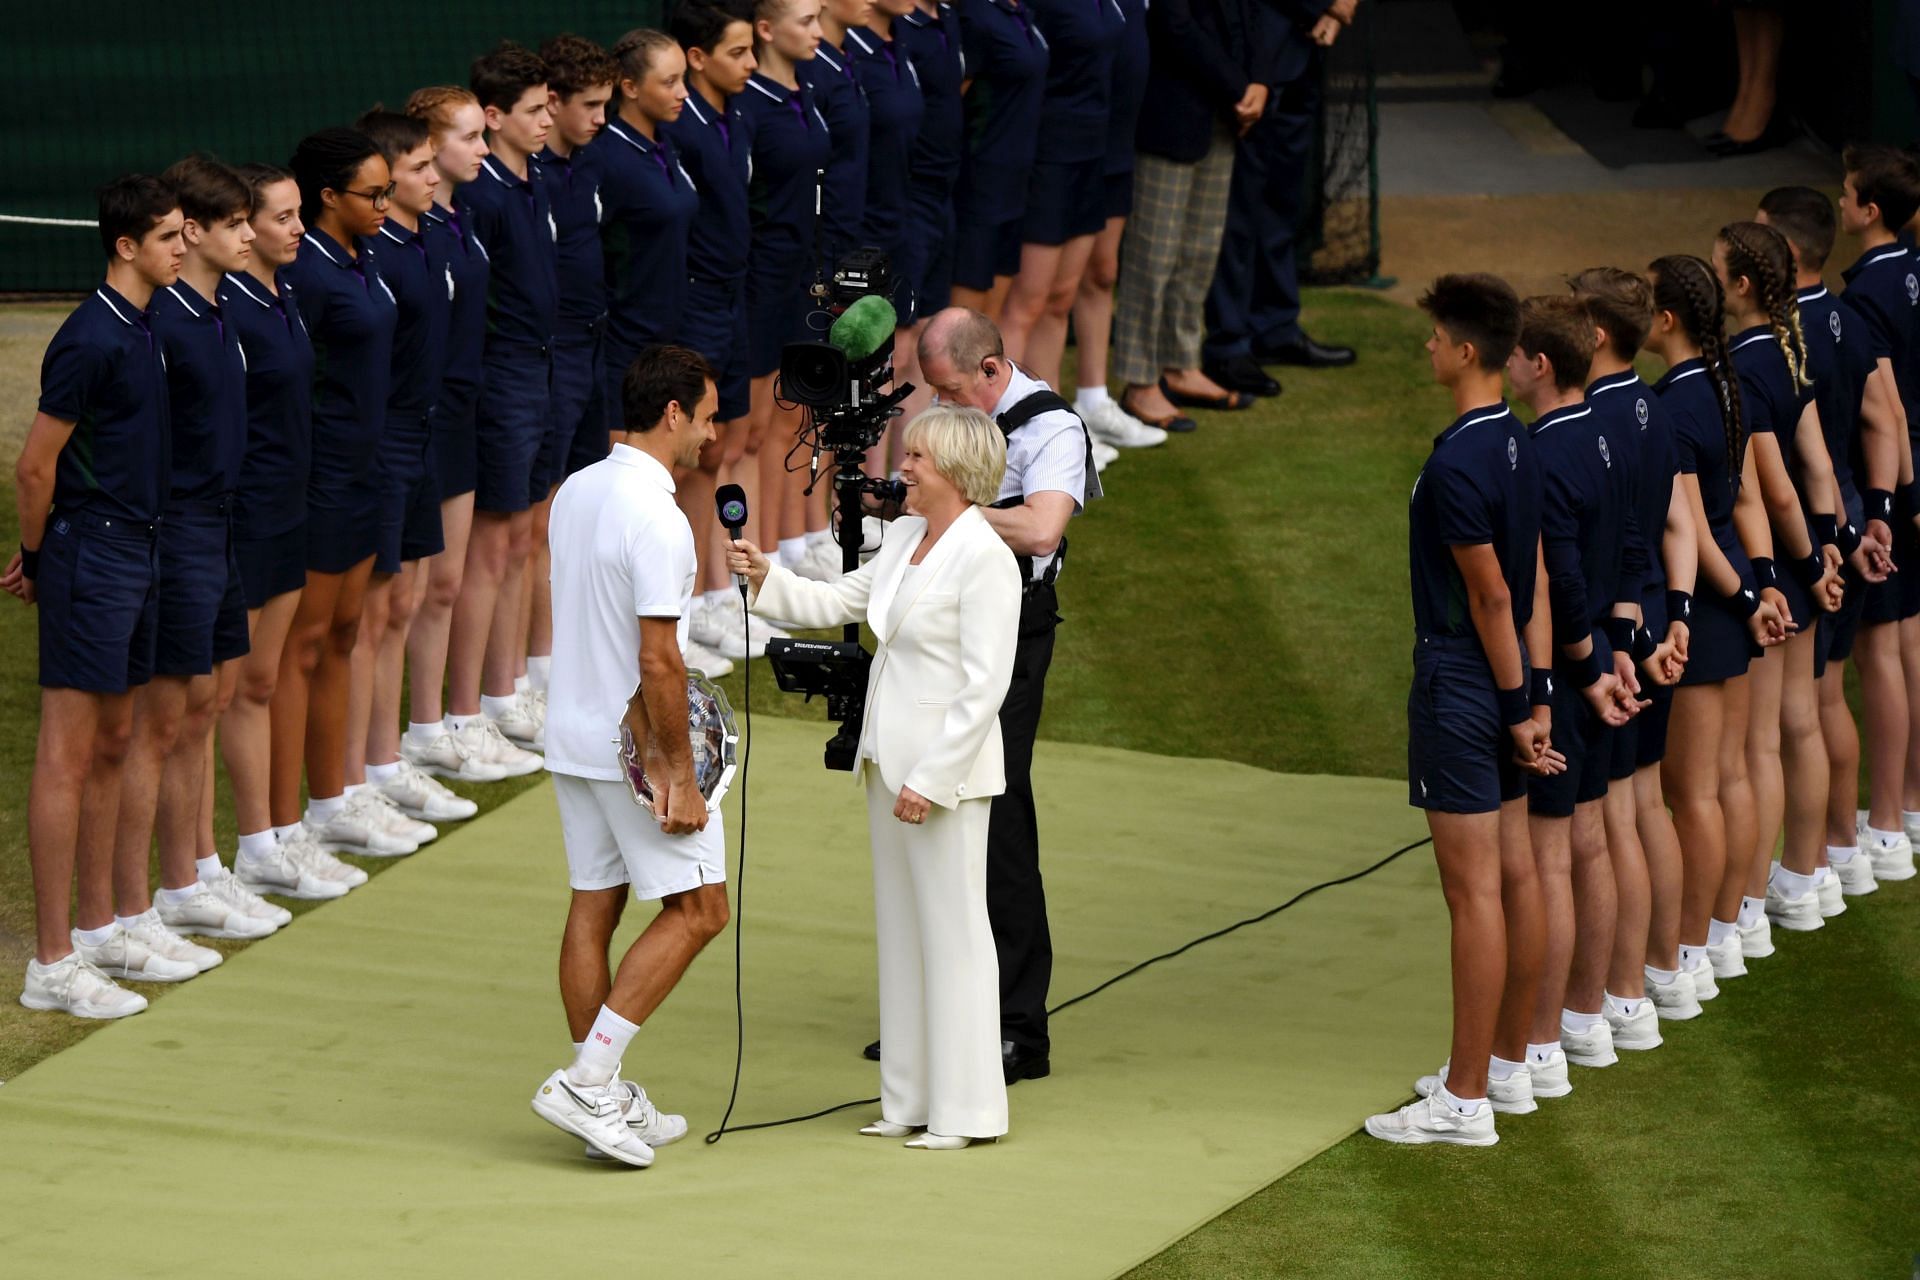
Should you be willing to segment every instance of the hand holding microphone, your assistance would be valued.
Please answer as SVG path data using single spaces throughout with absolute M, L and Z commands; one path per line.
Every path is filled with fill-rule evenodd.
M 730 529 L 731 539 L 727 545 L 727 561 L 729 570 L 741 581 L 743 591 L 750 587 L 756 593 L 762 586 L 771 567 L 771 560 L 754 544 L 738 537 L 738 530 Z

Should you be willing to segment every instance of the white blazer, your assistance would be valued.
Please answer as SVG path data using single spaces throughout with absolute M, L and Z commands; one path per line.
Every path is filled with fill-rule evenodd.
M 929 551 L 896 627 L 888 627 L 905 570 L 927 531 L 925 518 L 907 515 L 890 523 L 879 551 L 866 565 L 830 584 L 806 580 L 775 564 L 751 602 L 752 611 L 815 630 L 865 620 L 877 638 L 854 777 L 860 781 L 871 758 L 889 791 L 907 787 L 943 808 L 1005 792 L 1004 753 L 998 714 L 1010 684 L 1020 615 L 1021 583 L 1014 555 L 976 507 L 967 509 Z

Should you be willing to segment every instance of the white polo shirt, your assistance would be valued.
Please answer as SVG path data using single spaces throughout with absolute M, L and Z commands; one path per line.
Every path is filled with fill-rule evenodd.
M 1087 467 L 1087 440 L 1079 418 L 1065 410 L 1053 410 L 1038 415 L 1007 438 L 1007 464 L 998 499 L 1025 498 L 1046 490 L 1066 493 L 1075 501 L 1075 515 L 1082 511 L 1088 498 L 1101 496 L 1098 479 Z M 1044 382 L 1030 377 L 1016 365 L 1012 368 L 1009 383 L 993 412 L 995 419 L 1037 391 L 1051 390 Z M 1055 557 L 1053 552 L 1032 557 L 1035 580 L 1042 578 Z
M 674 502 L 675 485 L 669 471 L 653 457 L 626 444 L 614 444 L 609 456 L 564 481 L 553 501 L 549 525 L 553 630 L 545 745 L 547 770 L 582 778 L 615 781 L 623 777 L 615 761 L 620 724 L 639 677 L 640 618 L 677 618 L 679 643 L 685 648 L 696 576 L 695 546 L 690 526 Z

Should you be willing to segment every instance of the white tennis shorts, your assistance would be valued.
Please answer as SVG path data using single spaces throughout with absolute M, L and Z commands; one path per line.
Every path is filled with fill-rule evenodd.
M 666 835 L 650 810 L 636 803 L 624 781 L 602 781 L 554 773 L 553 781 L 572 889 L 602 890 L 631 884 L 635 898 L 655 900 L 726 880 L 726 845 L 721 814 L 712 813 L 704 830 L 686 835 Z

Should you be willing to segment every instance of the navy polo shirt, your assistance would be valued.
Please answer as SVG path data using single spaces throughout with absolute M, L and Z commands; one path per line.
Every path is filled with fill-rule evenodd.
M 1104 158 L 1107 149 L 1114 62 L 1126 23 L 1114 0 L 1026 0 L 1050 51 L 1041 110 L 1044 127 L 1039 130 L 1038 159 L 1069 164 Z
M 968 176 L 964 186 L 969 213 L 993 225 L 1020 217 L 1025 209 L 1026 187 L 1042 130 L 1041 113 L 1050 56 L 1047 41 L 1034 21 L 1030 6 L 1009 0 L 962 0 L 961 13 L 967 76 L 973 82 L 965 98 Z
M 1586 401 L 1593 413 L 1597 430 L 1611 441 L 1617 461 L 1626 455 L 1634 467 L 1633 504 L 1634 543 L 1624 558 L 1620 594 L 1623 599 L 1665 584 L 1663 541 L 1678 459 L 1667 411 L 1657 395 L 1631 370 L 1594 380 L 1586 389 Z
M 545 180 L 556 228 L 557 275 L 560 292 L 557 334 L 563 338 L 584 339 L 606 313 L 606 296 L 600 231 L 601 209 L 597 175 L 591 165 L 581 165 L 579 150 L 563 158 L 548 147 L 533 157 Z
M 1858 419 L 1866 382 L 1875 365 L 1866 324 L 1854 309 L 1822 285 L 1799 290 L 1797 296 L 1807 353 L 1807 363 L 1835 475 L 1852 508 L 1857 506 L 1865 479 Z
M 1132 173 L 1135 163 L 1135 130 L 1144 99 L 1150 61 L 1145 0 L 1115 0 L 1125 23 L 1115 51 L 1112 72 L 1107 135 L 1105 173 L 1111 175 Z
M 815 171 L 826 166 L 832 154 L 827 125 L 805 82 L 791 90 L 757 73 L 739 98 L 744 112 L 752 121 L 753 139 L 749 205 L 754 258 L 770 275 L 795 275 L 794 262 L 812 263 L 814 253 L 813 210 Z
M 109 285 L 102 284 L 63 321 L 43 359 L 38 410 L 48 416 L 76 424 L 57 458 L 53 508 L 62 511 L 89 510 L 106 517 L 149 523 L 161 517 L 169 489 L 170 433 L 165 359 L 146 316 Z
M 537 164 L 529 163 L 527 178 L 515 177 L 495 155 L 484 158 L 479 176 L 462 188 L 461 195 L 471 213 L 474 231 L 490 262 L 487 319 L 489 339 L 543 346 L 550 345 L 558 329 L 559 296 L 557 245 L 558 234 L 543 173 Z
M 242 537 L 261 538 L 291 530 L 305 520 L 311 441 L 311 402 L 315 354 L 299 308 L 291 303 L 292 286 L 282 277 L 273 292 L 249 275 L 236 273 L 225 276 L 218 293 L 225 321 L 237 335 L 246 359 L 247 438 L 235 494 L 235 529 Z
M 315 376 L 312 404 L 312 446 L 309 488 L 342 500 L 370 477 L 373 453 L 384 430 L 397 304 L 381 276 L 372 243 L 361 239 L 357 260 L 322 230 L 307 230 L 295 260 L 287 269 L 296 302 L 314 346 Z
M 1867 322 L 1873 341 L 1874 358 L 1889 358 L 1901 398 L 1907 410 L 1910 433 L 1920 426 L 1920 354 L 1914 350 L 1920 335 L 1920 272 L 1908 250 L 1897 242 L 1868 251 L 1842 274 L 1847 284 L 1845 299 Z
M 457 201 L 452 208 L 436 205 L 423 215 L 424 233 L 448 263 L 454 278 L 454 292 L 449 317 L 440 394 L 435 416 L 440 425 L 460 429 L 472 423 L 482 377 L 482 362 L 486 332 L 490 266 L 485 250 L 474 234 L 471 215 L 463 201 Z
M 812 85 L 818 107 L 827 122 L 831 144 L 822 214 L 829 254 L 836 255 L 859 245 L 864 218 L 869 164 L 871 107 L 849 56 L 823 37 L 814 59 L 797 65 L 799 79 Z
M 863 243 L 890 247 L 898 244 L 904 235 L 909 212 L 911 160 L 925 107 L 917 70 L 897 40 L 885 40 L 870 30 L 850 29 L 847 44 L 870 106 L 869 162 L 864 217 L 860 238 Z
M 751 236 L 748 194 L 752 164 L 753 124 L 737 95 L 718 110 L 695 90 L 689 93 L 680 118 L 662 126 L 699 196 L 698 214 L 688 232 L 687 269 L 690 277 L 704 281 L 739 281 L 746 273 Z
M 581 159 L 597 172 L 602 207 L 601 235 L 608 303 L 607 335 L 610 349 L 628 356 L 650 343 L 677 338 L 685 302 L 689 232 L 700 208 L 700 197 L 666 135 L 650 141 L 621 119 L 612 119 L 588 147 Z
M 380 261 L 382 277 L 396 297 L 398 312 L 391 348 L 391 382 L 388 398 L 388 416 L 423 422 L 439 400 L 456 281 L 446 251 L 450 246 L 444 238 L 427 236 L 428 223 L 423 219 L 419 228 L 410 232 L 390 217 L 380 231 L 383 253 Z
M 1599 416 L 1585 402 L 1544 413 L 1529 429 L 1543 478 L 1541 518 L 1542 553 L 1548 577 L 1555 647 L 1576 644 L 1585 636 L 1610 653 L 1601 624 L 1624 594 L 1620 590 L 1621 549 L 1632 504 L 1634 475 L 1631 457 L 1633 435 L 1609 437 Z M 1626 599 L 1638 604 L 1638 587 Z
M 1477 638 L 1466 597 L 1466 588 L 1451 549 L 1456 546 L 1492 545 L 1512 599 L 1516 632 L 1523 631 L 1531 617 L 1541 516 L 1540 481 L 1537 464 L 1520 422 L 1504 404 L 1469 411 L 1435 438 L 1434 447 L 1413 489 L 1409 521 L 1413 613 L 1417 634 Z
M 1679 472 L 1696 476 L 1701 494 L 1703 510 L 1717 544 L 1727 551 L 1738 545 L 1731 520 L 1739 486 L 1737 470 L 1730 473 L 1730 460 L 1718 397 L 1704 360 L 1697 357 L 1675 364 L 1654 386 L 1671 424 Z
M 916 71 L 924 102 L 924 113 L 909 162 L 914 177 L 950 183 L 959 173 L 965 149 L 965 117 L 961 86 L 966 71 L 961 24 L 956 6 L 939 2 L 937 18 L 917 9 L 894 20 L 893 31 L 897 45 L 903 48 Z
M 171 434 L 170 506 L 223 499 L 236 488 L 248 435 L 246 392 L 247 367 L 238 329 L 228 323 L 221 308 L 182 280 L 156 292 L 148 315 L 165 357 Z

